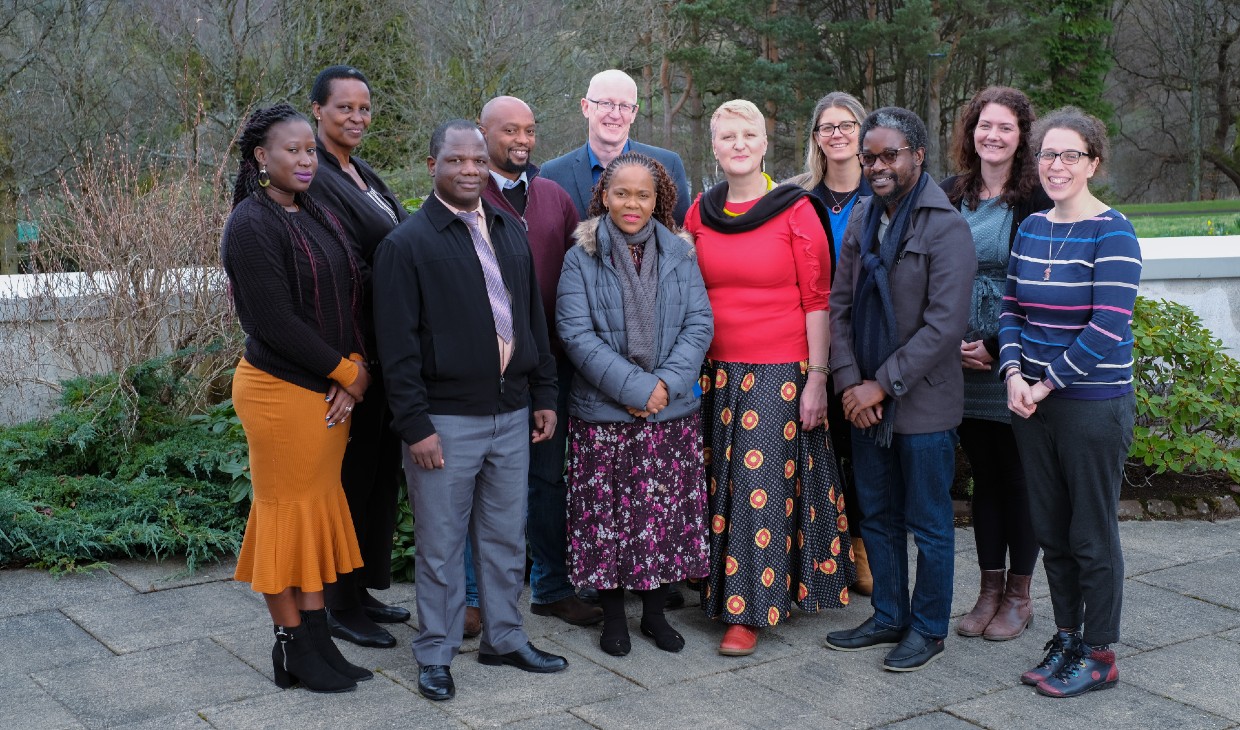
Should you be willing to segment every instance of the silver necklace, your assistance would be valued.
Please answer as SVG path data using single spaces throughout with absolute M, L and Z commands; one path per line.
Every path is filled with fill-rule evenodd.
M 1050 240 L 1048 240 L 1048 251 L 1047 264 L 1043 274 L 1043 281 L 1049 281 L 1052 270 L 1052 261 L 1057 258 L 1062 251 L 1067 241 L 1070 237 L 1076 221 L 1071 224 L 1067 234 L 1061 241 L 1058 248 L 1052 254 L 1054 224 L 1051 220 L 1051 229 Z
M 832 201 L 830 209 L 832 213 L 839 214 L 842 210 L 843 206 L 847 204 L 850 199 L 855 195 L 860 188 L 856 188 L 849 192 L 843 195 L 842 199 L 837 197 L 836 193 L 824 184 L 824 188 Z

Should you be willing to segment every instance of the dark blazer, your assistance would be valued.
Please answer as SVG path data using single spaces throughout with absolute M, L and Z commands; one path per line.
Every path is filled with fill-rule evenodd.
M 572 198 L 580 220 L 587 219 L 587 208 L 592 197 L 594 185 L 587 144 L 545 163 L 541 168 L 541 176 L 559 184 Z M 674 217 L 678 225 L 683 225 L 685 215 L 692 201 L 684 165 L 678 154 L 672 151 L 630 140 L 630 151 L 644 154 L 660 162 L 666 169 L 677 189 L 677 201 L 674 210 Z
M 375 255 L 374 299 L 383 304 L 374 311 L 379 350 L 395 430 L 411 445 L 436 432 L 428 415 L 489 415 L 512 412 L 533 404 L 534 410 L 555 410 L 557 397 L 557 369 L 549 347 L 546 321 L 523 224 L 483 201 L 482 205 L 491 241 L 511 302 L 515 346 L 511 361 L 501 375 L 494 323 L 483 273 L 467 225 L 432 194 L 417 213 L 405 220 L 381 242 Z
M 968 322 L 973 277 L 978 266 L 970 228 L 939 187 L 927 183 L 916 203 L 905 235 L 903 252 L 889 274 L 899 347 L 877 370 L 876 378 L 885 392 L 897 400 L 894 431 L 903 434 L 933 433 L 957 427 L 963 416 L 963 381 L 959 350 Z M 834 277 L 830 300 L 831 346 L 830 362 L 835 390 L 840 393 L 863 379 L 855 356 L 852 317 L 853 298 L 860 269 L 860 255 L 865 218 L 876 198 L 870 196 L 856 202 L 843 241 L 838 275 Z

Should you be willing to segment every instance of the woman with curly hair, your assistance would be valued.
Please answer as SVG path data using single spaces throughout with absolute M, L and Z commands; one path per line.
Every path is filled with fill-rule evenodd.
M 1020 224 L 1031 214 L 1052 206 L 1038 181 L 1033 153 L 1028 144 L 1035 115 L 1030 99 L 1018 89 L 995 86 L 979 91 L 965 106 L 955 130 L 952 157 L 959 174 L 943 180 L 940 186 L 970 225 L 979 264 L 972 291 L 969 330 L 961 344 L 961 361 L 964 372 L 964 418 L 957 432 L 973 473 L 972 519 L 982 584 L 974 607 L 955 627 L 959 635 L 999 641 L 1018 638 L 1031 621 L 1030 584 L 1038 552 L 1030 519 L 1025 477 L 1012 429 L 1005 388 L 997 376 L 999 319 L 1011 248 Z
M 282 104 L 254 111 L 239 136 L 240 164 L 234 191 L 233 209 L 222 234 L 221 256 L 240 323 L 246 335 L 245 350 L 233 377 L 233 401 L 249 444 L 253 500 L 234 577 L 263 594 L 276 631 L 272 655 L 275 684 L 286 688 L 298 681 L 314 692 L 350 691 L 373 674 L 346 661 L 330 638 L 324 608 L 324 586 L 363 565 L 340 478 L 341 463 L 349 435 L 349 415 L 370 384 L 357 322 L 363 274 L 337 221 L 306 194 L 317 169 L 317 145 L 309 121 L 290 106 Z
M 624 606 L 624 588 L 638 592 L 644 607 L 639 629 L 665 651 L 680 652 L 685 641 L 663 616 L 669 583 L 707 575 L 706 499 L 697 377 L 713 332 L 710 306 L 691 242 L 674 233 L 675 186 L 662 164 L 640 153 L 625 153 L 608 164 L 595 188 L 587 219 L 576 228 L 576 246 L 567 253 L 557 292 L 557 330 L 576 371 L 569 396 L 568 523 L 572 583 L 597 588 L 605 619 L 599 646 L 609 655 L 624 656 L 631 648 Z

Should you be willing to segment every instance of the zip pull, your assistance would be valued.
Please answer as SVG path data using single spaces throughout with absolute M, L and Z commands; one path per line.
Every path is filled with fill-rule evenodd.
M 499 393 L 502 395 L 505 391 L 505 377 L 501 374 L 499 381 Z

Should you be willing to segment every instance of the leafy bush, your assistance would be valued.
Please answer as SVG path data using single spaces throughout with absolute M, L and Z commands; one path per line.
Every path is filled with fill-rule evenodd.
M 219 426 L 219 417 L 192 419 L 182 414 L 181 406 L 203 390 L 201 383 L 185 365 L 203 354 L 197 351 L 159 358 L 116 374 L 77 379 L 64 383 L 59 412 L 47 419 L 0 429 L 0 564 L 28 564 L 57 572 L 87 569 L 117 557 L 161 557 L 183 553 L 191 570 L 203 562 L 236 553 L 245 524 L 246 506 L 234 498 L 241 483 L 248 487 L 245 442 L 236 429 Z
M 1209 332 L 1191 309 L 1181 304 L 1138 297 L 1133 320 L 1137 424 L 1129 458 L 1156 473 L 1222 471 L 1240 484 L 1240 456 L 1235 439 L 1240 432 L 1240 362 L 1224 353 L 1222 343 Z

